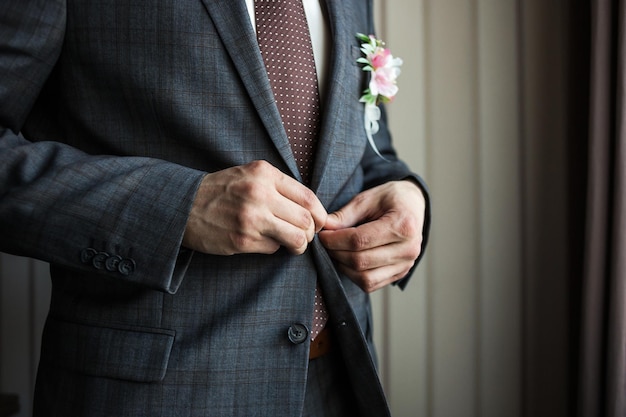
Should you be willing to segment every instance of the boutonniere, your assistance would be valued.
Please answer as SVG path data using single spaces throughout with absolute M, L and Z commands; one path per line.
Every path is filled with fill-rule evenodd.
M 393 100 L 398 91 L 396 80 L 400 73 L 400 67 L 403 63 L 402 59 L 392 56 L 390 50 L 384 47 L 384 42 L 371 35 L 365 35 L 361 33 L 357 33 L 355 37 L 362 42 L 360 49 L 364 56 L 357 59 L 357 62 L 363 65 L 363 71 L 371 72 L 369 84 L 367 89 L 365 89 L 359 101 L 364 103 L 364 123 L 369 143 L 374 150 L 381 158 L 385 159 L 378 150 L 372 136 L 378 132 L 381 113 L 378 105 L 382 103 L 388 103 Z

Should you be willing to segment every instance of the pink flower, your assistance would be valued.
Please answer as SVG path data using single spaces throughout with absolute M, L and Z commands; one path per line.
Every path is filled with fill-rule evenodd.
M 390 62 L 392 57 L 389 49 L 382 48 L 378 47 L 372 56 L 368 57 L 374 70 L 376 70 L 379 68 L 386 67 Z
M 372 95 L 377 96 L 382 96 L 391 99 L 397 94 L 398 90 L 396 83 L 396 79 L 399 74 L 397 67 L 390 66 L 376 69 L 373 73 L 369 84 L 369 88 Z

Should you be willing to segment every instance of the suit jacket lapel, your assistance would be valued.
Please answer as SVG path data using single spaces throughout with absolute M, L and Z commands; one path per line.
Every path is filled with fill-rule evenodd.
M 275 104 L 273 93 L 267 77 L 266 68 L 259 51 L 256 35 L 251 24 L 244 0 L 202 0 L 221 38 L 264 125 L 272 141 L 294 176 L 299 177 L 298 169 L 292 154 L 288 139 L 283 127 L 281 117 Z
M 363 123 L 360 118 L 356 124 L 352 121 L 362 116 L 361 108 L 357 91 L 361 78 L 355 64 L 359 52 L 355 36 L 357 30 L 349 19 L 355 2 L 347 0 L 325 0 L 332 40 L 330 60 L 330 71 L 323 109 L 322 122 L 312 182 L 312 187 L 324 205 L 328 206 L 360 162 L 365 146 Z M 367 27 L 359 30 L 366 31 Z

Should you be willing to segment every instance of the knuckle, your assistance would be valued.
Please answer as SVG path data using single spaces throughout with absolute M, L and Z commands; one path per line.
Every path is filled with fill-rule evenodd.
M 367 192 L 362 192 L 364 193 L 360 193 L 355 196 L 352 201 L 356 206 L 359 206 L 365 204 L 369 198 L 369 196 Z
M 345 220 L 346 216 L 343 210 L 338 210 L 333 213 L 333 215 L 337 217 L 338 222 L 341 224 L 345 224 Z
M 303 252 L 306 248 L 308 243 L 307 235 L 303 232 L 298 232 L 294 234 L 293 243 L 295 248 L 302 249 Z
M 243 234 L 249 227 L 251 225 L 257 224 L 259 220 L 257 211 L 252 206 L 248 205 L 243 205 L 239 211 L 236 216 L 236 221 L 237 231 Z
M 268 162 L 264 160 L 260 160 L 255 163 L 254 169 L 254 173 L 257 177 L 270 179 L 273 181 L 279 181 L 287 176 L 281 171 Z
M 308 241 L 306 236 L 302 233 L 295 233 L 292 237 L 291 241 L 289 243 L 288 248 L 290 252 L 294 254 L 299 255 L 303 254 L 306 250 L 308 246 Z
M 396 233 L 401 237 L 406 239 L 415 237 L 418 233 L 418 229 L 417 222 L 413 218 L 409 217 L 404 217 L 397 222 L 396 229 Z
M 421 244 L 415 244 L 417 245 L 412 245 L 408 253 L 409 258 L 412 260 L 414 260 L 418 258 L 421 253 Z
M 354 233 L 349 239 L 350 244 L 352 251 L 359 251 L 369 247 L 372 240 L 370 236 L 366 234 L 362 233 Z
M 413 240 L 410 244 L 406 246 L 402 253 L 402 259 L 410 260 L 412 262 L 420 256 L 421 252 L 421 244 L 422 240 L 421 237 Z
M 263 160 L 256 160 L 247 164 L 247 167 L 252 171 L 250 172 L 254 172 L 258 173 L 267 171 L 271 166 L 267 161 Z
M 344 272 L 350 277 L 351 281 L 355 284 L 362 290 L 368 293 L 372 292 L 375 286 L 372 278 L 371 271 L 367 271 L 359 272 L 354 270 L 347 267 Z
M 262 186 L 257 182 L 253 180 L 243 180 L 238 185 L 238 190 L 241 196 L 246 200 L 257 201 L 264 198 L 265 194 Z
M 360 272 L 367 271 L 371 266 L 371 262 L 369 257 L 357 253 L 352 255 L 349 259 L 350 267 L 354 270 Z
M 233 232 L 230 236 L 231 243 L 234 249 L 234 252 L 237 253 L 246 252 L 248 248 L 252 245 L 252 241 L 251 237 L 243 233 Z
M 302 205 L 307 208 L 311 208 L 315 206 L 318 200 L 318 199 L 314 192 L 311 190 L 305 187 L 303 187 L 301 197 Z
M 305 210 L 299 215 L 300 219 L 299 226 L 304 229 L 308 230 L 312 227 L 314 222 L 310 212 L 309 212 Z
M 303 245 L 303 246 L 296 248 L 292 250 L 292 253 L 296 255 L 303 255 L 307 248 L 307 245 Z
M 368 293 L 369 294 L 374 292 L 377 288 L 377 283 L 366 274 L 361 281 L 361 285 L 360 286 L 364 292 Z

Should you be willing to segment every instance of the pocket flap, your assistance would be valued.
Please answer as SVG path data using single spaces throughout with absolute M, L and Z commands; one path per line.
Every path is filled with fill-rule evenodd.
M 156 382 L 164 379 L 168 363 L 176 332 L 170 330 L 128 326 L 114 326 L 108 327 L 88 325 L 57 320 L 49 317 L 43 332 L 41 361 L 49 365 L 63 368 L 88 375 L 142 382 Z

